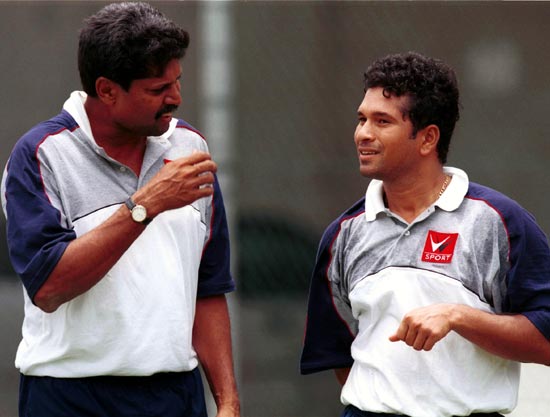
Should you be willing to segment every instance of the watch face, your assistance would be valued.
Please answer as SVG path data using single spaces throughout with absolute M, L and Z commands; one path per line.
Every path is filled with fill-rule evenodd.
M 132 210 L 132 219 L 137 222 L 142 222 L 146 219 L 147 213 L 145 207 L 144 207 L 140 205 L 136 205 Z

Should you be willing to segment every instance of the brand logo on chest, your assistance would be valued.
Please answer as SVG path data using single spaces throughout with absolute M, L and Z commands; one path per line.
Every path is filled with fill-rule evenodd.
M 422 261 L 434 263 L 451 263 L 459 233 L 445 233 L 429 230 L 422 255 Z

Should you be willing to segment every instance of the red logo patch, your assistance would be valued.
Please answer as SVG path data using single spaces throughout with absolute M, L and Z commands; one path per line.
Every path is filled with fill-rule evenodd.
M 429 230 L 422 255 L 422 261 L 434 263 L 450 263 L 452 259 L 458 236 L 458 233 L 443 233 Z

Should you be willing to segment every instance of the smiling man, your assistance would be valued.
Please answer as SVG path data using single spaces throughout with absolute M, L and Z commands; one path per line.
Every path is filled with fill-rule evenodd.
M 546 237 L 529 213 L 509 198 L 493 190 L 470 181 L 464 171 L 445 166 L 451 136 L 459 114 L 459 94 L 454 71 L 443 62 L 415 53 L 386 56 L 373 63 L 365 74 L 365 96 L 358 109 L 358 122 L 354 137 L 361 175 L 372 179 L 364 197 L 329 226 L 321 241 L 311 284 L 305 340 L 301 360 L 301 371 L 305 374 L 333 368 L 342 385 L 341 400 L 345 407 L 342 417 L 399 416 L 423 417 L 498 416 L 516 407 L 521 362 L 550 363 L 550 252 Z
M 78 61 L 83 90 L 71 94 L 59 115 L 34 127 L 18 141 L 10 157 L 2 181 L 2 204 L 7 217 L 8 244 L 11 260 L 24 285 L 25 317 L 15 364 L 21 371 L 19 411 L 21 417 L 114 416 L 206 417 L 206 407 L 198 363 L 202 365 L 218 408 L 218 417 L 239 417 L 239 402 L 233 371 L 229 318 L 225 294 L 235 288 L 229 269 L 229 241 L 223 201 L 205 139 L 195 129 L 172 115 L 181 102 L 180 83 L 182 72 L 180 62 L 189 44 L 189 34 L 146 3 L 116 3 L 107 6 L 86 20 L 80 34 Z

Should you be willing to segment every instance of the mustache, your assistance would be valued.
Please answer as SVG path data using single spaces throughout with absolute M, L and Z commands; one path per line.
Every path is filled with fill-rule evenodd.
M 162 107 L 155 115 L 155 119 L 158 119 L 163 115 L 167 113 L 171 113 L 177 110 L 179 106 L 175 105 L 169 105 Z

